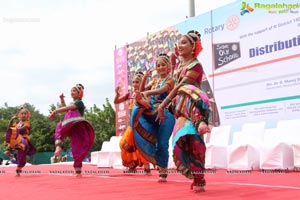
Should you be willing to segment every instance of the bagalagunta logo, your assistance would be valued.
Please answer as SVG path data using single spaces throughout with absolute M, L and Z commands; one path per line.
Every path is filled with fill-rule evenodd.
M 247 13 L 253 12 L 254 10 L 250 5 L 245 2 L 242 2 L 242 6 L 240 14 L 242 15 L 240 16 L 242 16 Z

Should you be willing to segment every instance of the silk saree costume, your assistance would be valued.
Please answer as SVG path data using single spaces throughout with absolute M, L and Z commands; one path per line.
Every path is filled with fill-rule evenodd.
M 134 169 L 138 166 L 142 167 L 141 166 L 149 163 L 140 153 L 137 149 L 135 144 L 132 126 L 128 125 L 128 126 L 121 138 L 119 145 L 121 150 L 121 154 L 122 162 L 123 166 L 127 167 L 130 169 Z M 129 112 L 131 113 L 133 108 L 135 104 L 135 101 L 132 99 L 130 99 L 129 108 Z
M 158 95 L 154 95 L 150 96 L 149 102 L 151 106 L 149 109 L 147 109 L 138 105 L 135 105 L 132 112 L 131 123 L 134 133 L 134 137 L 137 148 L 144 158 L 151 163 L 156 166 L 160 169 L 165 169 L 168 167 L 169 151 L 169 140 L 172 133 L 175 121 L 174 116 L 167 110 L 164 111 L 165 116 L 165 120 L 161 123 L 156 120 L 157 116 L 157 109 L 160 103 L 166 98 L 169 93 L 174 87 L 175 83 L 173 79 L 169 75 L 165 80 L 161 80 L 160 84 L 158 79 L 154 79 L 151 83 L 151 89 L 157 89 L 162 87 L 165 85 L 169 85 L 169 91 Z M 165 173 L 160 173 L 160 177 L 165 177 L 168 175 Z
M 36 149 L 30 141 L 31 122 L 27 121 L 24 122 L 20 121 L 13 124 L 13 125 L 8 128 L 6 135 L 6 141 L 8 144 L 8 150 L 11 151 L 16 149 L 17 151 L 17 158 L 16 156 L 17 164 L 17 172 L 21 172 L 21 169 L 25 166 L 27 161 L 26 156 L 30 156 L 35 154 L 37 152 Z
M 55 140 L 58 141 L 63 140 L 64 137 L 70 137 L 71 143 L 71 151 L 73 156 L 74 162 L 73 167 L 76 169 L 81 169 L 83 161 L 92 147 L 94 143 L 95 134 L 93 128 L 89 122 L 83 117 L 84 113 L 84 105 L 81 100 L 77 100 L 73 103 L 77 106 L 77 110 L 70 110 L 66 112 L 62 121 L 57 124 L 55 132 Z
M 205 169 L 205 157 L 206 147 L 202 136 L 198 131 L 199 124 L 204 121 L 207 125 L 210 112 L 209 101 L 207 96 L 200 88 L 200 84 L 202 79 L 203 71 L 201 64 L 196 59 L 184 68 L 179 65 L 174 72 L 174 75 L 177 82 L 180 82 L 183 77 L 187 77 L 195 81 L 195 84 L 185 84 L 179 88 L 176 96 L 173 100 L 172 106 L 176 120 L 173 133 L 172 145 L 173 151 L 173 160 L 178 170 L 186 177 L 194 180 L 192 186 L 205 186 L 206 182 L 204 177 Z

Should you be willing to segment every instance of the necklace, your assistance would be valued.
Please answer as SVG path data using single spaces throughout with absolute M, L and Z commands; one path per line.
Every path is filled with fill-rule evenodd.
M 196 59 L 193 58 L 188 59 L 186 62 L 180 62 L 177 69 L 174 72 L 174 76 L 177 83 L 179 83 L 181 79 L 182 79 L 186 72 L 188 66 Z
M 170 77 L 169 73 L 164 79 L 160 78 L 156 81 L 155 89 L 157 89 L 161 88 L 162 84 Z
M 179 65 L 186 66 L 187 66 L 196 59 L 192 58 L 191 58 L 186 61 L 184 62 L 179 63 L 181 64 Z

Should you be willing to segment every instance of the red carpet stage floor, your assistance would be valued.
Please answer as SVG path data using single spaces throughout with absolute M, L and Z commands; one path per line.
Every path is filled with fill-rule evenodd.
M 8 199 L 13 200 L 21 199 L 24 200 L 51 200 L 55 199 L 64 200 L 135 200 L 170 200 L 174 199 L 191 200 L 201 199 L 210 200 L 238 200 L 236 199 L 251 200 L 270 199 L 275 200 L 279 199 L 300 200 L 300 172 L 270 171 L 263 173 L 259 171 L 250 171 L 245 173 L 237 172 L 226 172 L 225 170 L 207 171 L 206 176 L 207 184 L 205 193 L 195 193 L 190 189 L 191 181 L 187 179 L 182 175 L 173 170 L 169 170 L 168 182 L 164 183 L 157 183 L 158 177 L 157 171 L 151 170 L 152 175 L 148 176 L 141 173 L 129 174 L 120 169 L 102 168 L 84 163 L 82 177 L 76 177 L 73 173 L 72 163 L 63 163 L 65 164 L 39 165 L 29 165 L 24 167 L 23 172 L 20 177 L 15 177 L 15 166 L 0 166 L 0 189 L 1 193 L 0 200 Z

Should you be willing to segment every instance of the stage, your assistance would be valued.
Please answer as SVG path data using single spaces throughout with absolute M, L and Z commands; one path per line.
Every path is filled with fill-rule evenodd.
M 224 170 L 207 170 L 205 173 L 207 183 L 206 192 L 200 193 L 195 193 L 190 189 L 191 181 L 173 169 L 168 170 L 168 181 L 165 183 L 158 183 L 158 174 L 156 170 L 151 170 L 151 176 L 145 175 L 142 170 L 138 170 L 137 173 L 129 174 L 126 170 L 109 168 L 100 168 L 85 162 L 82 170 L 82 177 L 76 177 L 73 170 L 72 163 L 61 163 L 59 164 L 35 165 L 27 165 L 23 168 L 23 172 L 20 177 L 15 177 L 15 166 L 11 165 L 0 167 L 0 188 L 2 199 L 6 199 L 15 200 L 20 199 L 25 200 L 29 199 L 50 200 L 56 199 L 71 200 L 98 200 L 96 199 L 107 200 L 117 199 L 124 200 L 153 200 L 157 199 L 162 200 L 180 199 L 187 200 L 202 199 L 209 200 L 213 199 L 218 200 L 253 199 L 257 200 L 262 199 L 285 199 L 294 200 L 299 199 L 300 195 L 300 172 L 283 170 L 279 171 L 234 171 L 228 172 Z

